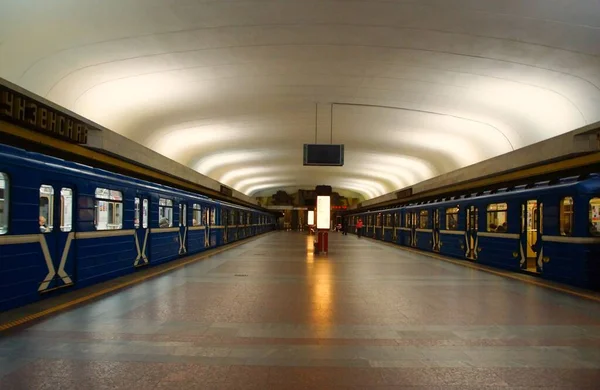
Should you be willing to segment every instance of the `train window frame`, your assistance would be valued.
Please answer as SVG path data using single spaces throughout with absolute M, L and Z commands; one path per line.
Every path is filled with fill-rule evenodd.
M 215 206 L 211 207 L 210 220 L 210 224 L 211 226 L 215 226 L 216 224 L 216 216 L 217 210 Z
M 429 210 L 420 210 L 419 212 L 418 227 L 421 229 L 425 229 L 429 228 Z
M 72 188 L 62 187 L 60 192 L 61 200 L 60 204 L 61 208 L 60 213 L 60 232 L 71 232 L 73 228 L 73 192 Z M 69 193 L 67 198 L 67 192 Z
M 46 184 L 41 184 L 39 188 L 39 205 L 38 214 L 39 216 L 38 220 L 40 232 L 45 234 L 53 232 L 54 214 L 54 186 Z M 47 199 L 47 211 L 43 211 L 42 199 Z M 45 220 L 45 224 L 42 223 L 42 218 L 46 219 Z
M 508 229 L 507 228 L 503 231 L 498 231 L 499 228 L 505 224 L 508 226 L 508 205 L 505 201 L 501 203 L 494 203 L 486 205 L 486 231 L 493 233 L 506 233 Z M 503 222 L 499 222 L 503 219 L 498 216 L 502 214 L 504 215 Z M 492 228 L 492 222 L 496 226 Z
M 401 220 L 398 212 L 395 212 L 394 215 L 394 227 L 400 227 L 400 224 Z
M 458 229 L 458 223 L 459 219 L 460 207 L 458 204 L 456 207 L 452 207 L 446 208 L 445 213 L 445 218 L 446 222 L 445 224 L 446 230 L 453 231 L 459 230 Z M 452 227 L 450 223 L 452 217 L 454 221 L 454 224 Z
M 174 207 L 174 203 L 172 199 L 164 198 L 159 198 L 158 207 L 158 219 L 157 223 L 159 228 L 169 228 L 173 227 L 174 219 L 173 221 Z M 166 220 L 167 224 L 164 223 L 164 220 Z
M 94 208 L 94 225 L 97 230 L 119 230 L 123 228 L 123 196 L 121 191 L 98 187 L 95 189 Z M 103 213 L 106 212 L 106 223 L 101 225 L 99 221 L 105 218 L 101 218 L 101 213 Z M 109 219 L 112 215 L 112 224 Z
M 183 203 L 182 206 L 182 213 L 180 217 L 180 220 L 182 220 L 183 227 L 187 227 L 187 203 Z
M 0 172 L 0 235 L 4 235 L 8 233 L 9 229 L 9 223 L 10 201 L 10 180 L 7 174 L 3 172 Z
M 144 229 L 148 229 L 149 205 L 148 199 L 144 198 L 142 202 L 142 228 Z
M 405 212 L 405 227 L 411 228 L 411 212 Z
M 559 205 L 559 234 L 562 236 L 572 236 L 573 232 L 574 203 L 573 198 L 569 196 L 561 198 Z M 566 203 L 566 201 L 570 201 L 568 205 Z M 567 210 L 566 206 L 569 206 L 569 209 Z
M 588 218 L 588 231 L 591 236 L 600 236 L 600 197 L 594 197 L 589 200 L 588 205 L 588 211 L 589 209 Z
M 135 197 L 134 200 L 134 228 L 139 230 L 140 226 L 140 211 L 141 201 L 139 197 Z

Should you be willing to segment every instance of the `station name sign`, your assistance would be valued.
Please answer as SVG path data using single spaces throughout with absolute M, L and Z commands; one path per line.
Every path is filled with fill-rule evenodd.
M 98 130 L 82 121 L 14 90 L 0 84 L 0 120 L 4 120 L 25 127 L 34 131 L 55 137 L 64 140 L 80 144 L 87 144 L 88 134 L 90 129 Z

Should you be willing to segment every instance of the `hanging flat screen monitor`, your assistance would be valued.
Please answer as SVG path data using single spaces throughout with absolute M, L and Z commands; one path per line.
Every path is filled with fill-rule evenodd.
M 304 166 L 344 166 L 344 145 L 338 144 L 333 145 L 329 144 L 304 144 Z

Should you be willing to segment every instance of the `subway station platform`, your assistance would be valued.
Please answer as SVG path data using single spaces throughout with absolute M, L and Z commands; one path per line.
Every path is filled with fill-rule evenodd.
M 516 388 L 597 389 L 600 383 L 600 301 L 541 286 L 534 278 L 519 280 L 437 259 L 364 238 L 330 232 L 330 255 L 312 255 L 312 238 L 303 233 L 274 232 L 101 298 L 0 335 L 0 389 L 398 389 L 449 389 Z

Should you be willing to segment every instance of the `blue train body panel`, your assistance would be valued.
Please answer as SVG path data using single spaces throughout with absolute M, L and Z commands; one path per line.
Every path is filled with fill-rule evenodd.
M 590 289 L 600 290 L 600 220 L 600 176 L 592 175 L 584 178 L 572 177 L 550 182 L 536 183 L 493 192 L 489 191 L 419 204 L 410 204 L 391 209 L 351 214 L 347 216 L 352 222 L 349 232 L 355 232 L 354 225 L 358 219 L 389 225 L 393 221 L 391 228 L 396 231 L 396 239 L 385 237 L 399 245 L 423 250 L 517 272 L 523 271 L 550 280 Z M 382 222 L 378 215 L 390 215 L 394 217 Z M 497 225 L 498 220 L 502 226 Z
M 257 233 L 273 230 L 275 221 L 271 214 L 225 202 L 215 201 L 205 196 L 51 157 L 7 146 L 0 145 L 0 174 L 3 180 L 0 196 L 4 209 L 8 211 L 7 231 L 0 230 L 0 310 L 4 311 L 51 296 L 131 273 L 140 267 L 163 263 L 225 244 L 222 236 L 228 222 L 221 219 L 221 212 L 225 209 L 243 213 L 247 221 L 262 221 L 262 225 L 246 227 L 244 238 Z M 97 209 L 110 207 L 103 198 L 96 195 L 99 188 L 120 194 L 112 204 L 112 216 L 117 216 L 110 229 L 99 230 Z M 206 222 L 210 232 L 205 238 L 204 230 L 193 230 L 194 205 L 211 211 L 211 222 Z M 172 215 L 169 228 L 159 226 L 159 202 L 162 198 L 171 201 Z M 43 210 L 49 219 L 41 228 L 39 218 Z M 233 228 L 230 233 L 235 236 L 237 229 Z

